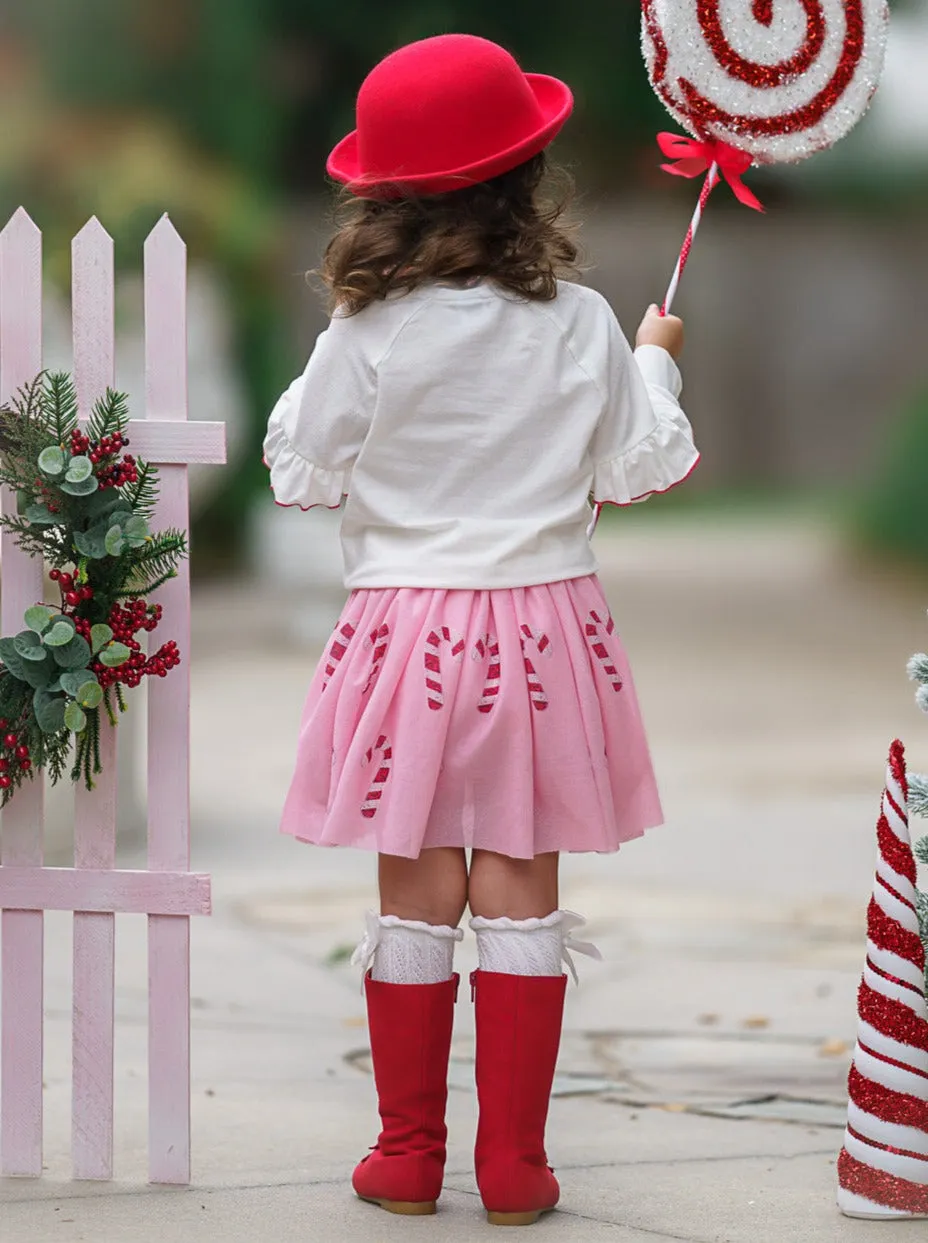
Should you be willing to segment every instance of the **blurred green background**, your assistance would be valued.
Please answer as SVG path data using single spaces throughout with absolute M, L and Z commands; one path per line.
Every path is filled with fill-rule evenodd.
M 523 0 L 143 0 L 5 0 L 0 22 L 0 218 L 23 203 L 44 232 L 47 279 L 67 297 L 70 238 L 95 213 L 115 239 L 118 271 L 129 275 L 140 266 L 142 241 L 162 212 L 168 211 L 189 246 L 191 270 L 202 272 L 222 329 L 211 362 L 239 426 L 230 468 L 205 492 L 196 510 L 196 569 L 200 574 L 233 570 L 242 560 L 253 507 L 268 498 L 259 449 L 269 408 L 303 362 L 323 315 L 302 274 L 316 263 L 326 226 L 325 154 L 352 124 L 356 87 L 372 64 L 402 42 L 444 31 L 465 30 L 504 42 L 527 68 L 563 76 L 575 89 L 578 110 L 557 151 L 577 177 L 592 281 L 612 298 L 630 334 L 645 302 L 660 297 L 695 197 L 695 186 L 663 177 L 652 137 L 671 124 L 650 90 L 640 56 L 637 5 L 628 0 L 585 0 L 543 8 Z M 688 403 L 706 452 L 701 477 L 672 506 L 837 497 L 858 537 L 928 559 L 928 367 L 925 363 L 928 173 L 928 6 L 921 0 L 895 5 L 896 27 L 885 90 L 864 126 L 838 149 L 799 168 L 755 174 L 752 181 L 771 211 L 752 219 L 720 192 L 698 245 L 679 308 L 689 319 Z

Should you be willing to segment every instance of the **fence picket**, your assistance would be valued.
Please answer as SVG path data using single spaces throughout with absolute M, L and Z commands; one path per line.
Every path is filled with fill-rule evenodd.
M 149 1167 L 153 1183 L 187 1183 L 190 1176 L 190 1013 L 189 968 L 190 929 L 188 916 L 150 915 L 149 920 Z M 189 869 L 189 771 L 190 619 L 189 562 L 182 561 L 176 577 L 158 592 L 163 608 L 162 632 L 178 642 L 184 659 L 167 680 L 153 679 L 149 692 L 148 813 L 148 861 L 151 871 Z M 146 359 L 146 418 L 181 422 L 187 419 L 186 247 L 166 215 L 146 239 L 144 283 Z M 161 465 L 158 526 L 186 529 L 189 522 L 187 472 L 185 465 Z
M 39 1176 L 42 1168 L 43 978 L 44 917 L 41 912 L 4 910 L 0 919 L 2 938 L 2 990 L 0 994 L 0 1020 L 2 1024 L 2 1071 L 0 1075 L 0 1170 L 4 1175 Z M 0 234 L 0 401 L 8 400 L 41 370 L 42 361 L 41 296 L 41 233 L 26 212 L 20 207 Z M 13 865 L 40 865 L 43 857 L 43 789 L 40 782 L 27 783 L 3 814 L 0 862 Z M 43 577 L 40 563 L 25 556 L 8 532 L 2 533 L 0 548 L 3 569 L 2 632 L 9 635 L 22 628 L 23 611 L 42 596 Z M 15 499 L 4 488 L 0 503 L 5 513 L 15 511 Z
M 74 1176 L 80 1179 L 110 1179 L 113 1172 L 114 1006 L 115 943 L 115 914 L 75 911 L 73 932 L 72 1087 L 72 1157 Z M 72 241 L 72 322 L 75 382 L 80 418 L 88 418 L 94 403 L 115 381 L 113 240 L 94 217 Z M 116 861 L 116 732 L 102 713 L 100 751 L 103 770 L 92 793 L 79 784 L 75 792 L 74 864 L 77 869 L 110 869 Z

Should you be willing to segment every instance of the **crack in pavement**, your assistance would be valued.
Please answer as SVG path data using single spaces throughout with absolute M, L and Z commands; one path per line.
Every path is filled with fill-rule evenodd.
M 554 1212 L 559 1216 L 637 1231 L 656 1239 L 671 1240 L 675 1243 L 713 1243 L 713 1240 L 703 1239 L 690 1235 L 682 1235 L 613 1219 L 608 1217 L 601 1217 L 587 1213 L 582 1213 L 559 1205 Z M 458 1187 L 452 1187 L 453 1192 L 473 1198 L 477 1198 L 478 1192 Z

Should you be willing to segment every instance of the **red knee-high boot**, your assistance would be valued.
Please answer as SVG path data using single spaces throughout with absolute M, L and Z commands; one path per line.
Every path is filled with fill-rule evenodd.
M 373 1067 L 382 1128 L 375 1150 L 356 1167 L 352 1182 L 357 1195 L 397 1214 L 422 1215 L 434 1213 L 441 1192 L 446 1154 L 445 1110 L 447 1098 L 447 1076 L 458 976 L 440 984 L 402 985 L 374 981 L 369 974 L 365 982 Z
M 548 1109 L 560 1040 L 567 977 L 532 977 L 476 971 L 471 978 L 476 1006 L 476 1075 L 479 1117 L 475 1156 L 477 1183 L 492 1225 L 528 1225 L 559 1202 L 559 1185 L 547 1163 L 544 1138 Z

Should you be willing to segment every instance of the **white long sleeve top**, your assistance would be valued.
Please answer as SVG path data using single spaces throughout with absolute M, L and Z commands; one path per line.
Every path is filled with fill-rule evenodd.
M 305 370 L 281 396 L 270 417 L 264 450 L 275 498 L 282 505 L 339 507 L 347 495 L 341 528 L 346 587 L 509 588 L 586 576 L 598 568 L 587 535 L 591 500 L 624 505 L 667 490 L 687 476 L 699 461 L 690 425 L 678 401 L 683 382 L 674 360 L 661 347 L 642 346 L 633 354 L 607 301 L 590 288 L 562 281 L 553 302 L 523 301 L 485 282 L 465 288 L 432 284 L 369 306 L 353 317 L 336 315 L 317 341 Z

